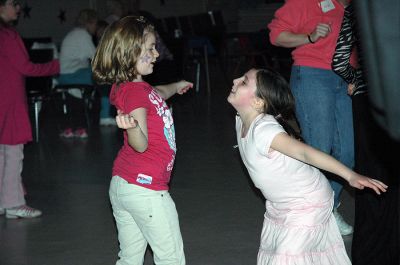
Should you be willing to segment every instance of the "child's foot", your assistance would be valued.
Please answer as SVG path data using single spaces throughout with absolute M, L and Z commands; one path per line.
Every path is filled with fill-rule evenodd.
M 77 129 L 74 133 L 74 136 L 81 139 L 85 139 L 89 137 L 88 136 L 87 132 L 85 128 L 81 128 Z
M 62 132 L 60 133 L 60 137 L 65 138 L 70 138 L 74 137 L 74 134 L 71 128 L 68 128 L 66 129 Z
M 15 207 L 6 209 L 5 208 L 6 218 L 10 219 L 25 218 L 34 218 L 38 217 L 42 215 L 42 213 L 40 210 L 32 208 L 26 205 L 22 205 L 22 206 Z

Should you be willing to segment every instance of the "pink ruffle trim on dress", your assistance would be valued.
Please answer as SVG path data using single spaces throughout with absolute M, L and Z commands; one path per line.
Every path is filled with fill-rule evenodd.
M 261 238 L 261 242 L 257 261 L 257 265 L 350 265 L 351 262 L 347 255 L 344 244 L 333 215 L 331 215 L 325 223 L 317 225 L 313 227 L 295 226 L 280 225 L 265 217 Z

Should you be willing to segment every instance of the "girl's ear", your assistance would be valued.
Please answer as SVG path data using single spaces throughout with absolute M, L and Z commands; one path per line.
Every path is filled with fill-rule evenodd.
M 264 107 L 265 103 L 264 102 L 261 98 L 257 97 L 256 96 L 253 100 L 252 105 L 253 108 L 257 111 L 261 113 L 264 111 Z

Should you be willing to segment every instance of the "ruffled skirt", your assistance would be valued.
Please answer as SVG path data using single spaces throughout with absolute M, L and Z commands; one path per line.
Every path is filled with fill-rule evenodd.
M 277 213 L 269 210 L 267 206 L 261 237 L 261 241 L 257 262 L 258 265 L 347 265 L 352 263 L 347 255 L 343 240 L 341 236 L 334 217 L 332 213 L 330 205 L 320 205 L 312 209 L 289 211 L 284 217 L 281 210 L 277 216 L 273 215 Z M 328 201 L 327 204 L 332 204 Z

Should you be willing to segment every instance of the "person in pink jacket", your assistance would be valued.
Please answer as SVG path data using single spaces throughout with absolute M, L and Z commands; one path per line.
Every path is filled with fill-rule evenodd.
M 41 216 L 41 211 L 30 207 L 26 205 L 21 177 L 23 161 L 23 152 L 24 144 L 32 140 L 32 133 L 28 109 L 27 98 L 25 90 L 25 76 L 43 76 L 54 75 L 58 73 L 60 68 L 57 60 L 44 64 L 33 64 L 29 59 L 28 53 L 20 36 L 12 26 L 12 23 L 17 21 L 21 6 L 18 2 L 11 0 L 0 0 L 0 109 L 0 215 L 5 214 L 7 218 L 31 218 Z

